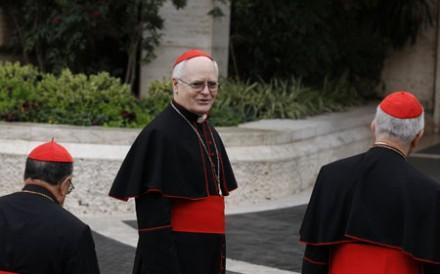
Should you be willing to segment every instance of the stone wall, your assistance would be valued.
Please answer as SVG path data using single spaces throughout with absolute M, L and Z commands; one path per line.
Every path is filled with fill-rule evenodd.
M 160 13 L 164 20 L 163 35 L 160 46 L 155 50 L 156 58 L 151 62 L 141 66 L 141 94 L 145 95 L 149 83 L 153 80 L 159 80 L 170 77 L 172 66 L 177 56 L 187 49 L 198 48 L 212 53 L 213 57 L 217 60 L 221 75 L 227 75 L 229 36 L 230 8 L 226 5 L 221 6 L 225 15 L 221 17 L 213 17 L 207 13 L 214 7 L 214 0 L 196 0 L 188 1 L 184 9 L 177 10 L 168 0 L 165 5 L 161 8 Z
M 264 201 L 281 199 L 310 188 L 313 184 L 320 167 L 328 162 L 366 150 L 370 143 L 369 123 L 373 117 L 374 107 L 368 106 L 343 113 L 329 114 L 303 120 L 266 120 L 245 124 L 239 127 L 219 128 L 219 132 L 226 146 L 239 186 L 227 199 L 227 206 L 258 204 Z M 114 129 L 95 127 L 82 127 L 24 123 L 0 123 L 0 196 L 18 190 L 22 187 L 23 168 L 26 156 L 33 147 L 54 137 L 59 142 L 66 146 L 75 159 L 74 182 L 75 190 L 67 199 L 66 208 L 77 214 L 85 215 L 106 214 L 124 214 L 133 212 L 133 201 L 126 203 L 107 196 L 114 177 L 131 144 L 139 132 L 139 129 Z
M 413 46 L 409 44 L 400 50 L 390 54 L 389 58 L 385 61 L 384 68 L 382 72 L 382 77 L 384 84 L 384 92 L 400 90 L 406 90 L 414 92 L 424 105 L 427 111 L 432 113 L 433 109 L 433 99 L 435 80 L 436 58 L 436 27 L 432 27 L 419 34 L 417 41 Z
M 415 44 L 409 44 L 405 46 L 400 50 L 391 53 L 385 62 L 382 73 L 383 87 L 383 93 L 385 94 L 392 91 L 405 89 L 414 92 L 422 102 L 428 115 L 428 129 L 436 132 L 440 132 L 440 37 L 440 12 L 433 15 L 438 17 L 433 19 L 434 23 L 433 26 L 426 29 L 419 34 Z M 440 4 L 435 1 L 436 5 L 440 8 Z

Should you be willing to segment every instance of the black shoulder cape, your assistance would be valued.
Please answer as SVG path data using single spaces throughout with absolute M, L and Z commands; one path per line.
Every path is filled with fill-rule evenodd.
M 206 172 L 210 167 L 206 156 L 196 134 L 183 118 L 170 105 L 162 112 L 148 125 L 143 129 L 131 147 L 112 185 L 109 195 L 118 199 L 127 200 L 131 197 L 136 197 L 149 192 L 158 192 L 165 196 L 190 199 L 206 198 L 209 194 Z M 220 172 L 221 189 L 223 195 L 228 195 L 229 191 L 235 189 L 237 185 L 225 148 L 217 131 L 208 124 L 218 147 L 221 167 Z
M 378 147 L 374 147 L 365 153 L 329 164 L 321 169 L 300 230 L 301 241 L 309 245 L 330 245 L 348 241 L 363 241 L 399 249 L 421 261 L 431 263 L 440 263 L 440 184 L 423 175 L 413 167 L 399 154 L 389 149 Z
M 91 231 L 88 226 L 58 204 L 55 197 L 49 190 L 37 185 L 27 184 L 22 191 L 0 197 L 0 270 L 16 273 L 48 274 L 56 273 L 100 274 L 99 267 Z

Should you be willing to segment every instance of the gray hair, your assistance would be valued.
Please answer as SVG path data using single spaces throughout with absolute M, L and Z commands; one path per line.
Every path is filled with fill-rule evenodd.
M 181 79 L 184 74 L 185 70 L 185 66 L 188 61 L 189 60 L 184 60 L 176 65 L 173 69 L 172 74 L 172 78 L 175 79 Z M 214 67 L 215 70 L 217 74 L 219 73 L 218 66 L 217 62 L 214 60 L 212 60 Z
M 424 111 L 419 117 L 408 119 L 401 119 L 393 117 L 386 113 L 378 106 L 376 112 L 375 118 L 374 118 L 376 138 L 391 138 L 396 139 L 400 141 L 405 144 L 409 144 L 424 128 Z

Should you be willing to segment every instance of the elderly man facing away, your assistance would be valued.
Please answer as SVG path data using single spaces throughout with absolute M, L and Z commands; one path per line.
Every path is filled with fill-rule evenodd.
M 28 156 L 24 173 L 25 185 L 21 191 L 0 198 L 0 273 L 41 274 L 64 274 L 68 273 L 77 274 L 99 274 L 98 266 L 94 243 L 89 227 L 62 207 L 66 197 L 73 189 L 72 179 L 73 165 L 73 159 L 66 149 L 52 140 L 33 149 Z
M 371 125 L 374 141 L 373 147 L 364 153 L 331 163 L 321 168 L 300 231 L 301 239 L 306 245 L 303 264 L 303 274 L 329 273 L 334 274 L 425 274 L 440 273 L 440 184 L 422 174 L 407 162 L 407 157 L 421 139 L 424 128 L 424 111 L 422 106 L 414 95 L 404 90 L 389 95 L 378 105 L 375 117 Z

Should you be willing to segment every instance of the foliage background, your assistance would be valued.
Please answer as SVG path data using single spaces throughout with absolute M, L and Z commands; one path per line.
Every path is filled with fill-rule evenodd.
M 284 0 L 270 1 L 260 0 L 232 0 L 230 75 L 236 78 L 254 81 L 258 80 L 300 78 L 308 85 L 320 86 L 325 78 L 336 79 L 347 73 L 347 80 L 364 96 L 374 96 L 374 91 L 380 80 L 384 60 L 390 49 L 402 47 L 409 42 L 414 42 L 420 30 L 432 23 L 432 0 L 426 0 Z
M 154 57 L 154 50 L 159 44 L 163 22 L 158 11 L 166 0 L 62 0 L 49 1 L 45 0 L 1 0 L 0 5 L 6 13 L 12 24 L 12 38 L 9 42 L 9 49 L 19 55 L 24 63 L 36 65 L 41 71 L 58 73 L 67 68 L 76 73 L 83 73 L 90 74 L 105 71 L 131 85 L 135 84 L 138 66 L 141 59 L 147 61 Z M 171 0 L 176 8 L 183 8 L 187 0 Z
M 359 96 L 372 97 L 379 82 L 384 60 L 390 50 L 414 41 L 422 28 L 432 24 L 432 0 L 279 0 L 275 1 L 255 0 L 233 0 L 232 7 L 230 66 L 231 78 L 224 80 L 222 90 L 212 112 L 212 122 L 224 126 L 265 118 L 297 118 L 329 111 L 339 110 L 362 101 Z M 155 82 L 151 86 L 145 99 L 136 99 L 130 92 L 135 82 L 140 58 L 147 61 L 154 56 L 154 49 L 158 46 L 163 20 L 157 12 L 166 0 L 54 0 L 1 0 L 0 5 L 7 13 L 13 24 L 13 35 L 8 48 L 19 54 L 24 62 L 33 64 L 38 67 L 3 64 L 0 69 L 0 119 L 8 121 L 20 121 L 129 127 L 142 127 L 169 103 L 171 86 L 166 82 Z M 183 9 L 187 0 L 171 0 L 175 7 Z M 221 10 L 213 8 L 211 16 L 221 16 Z M 218 4 L 228 0 L 212 0 Z
M 223 16 L 217 4 L 229 1 L 232 9 L 231 27 L 230 74 L 233 79 L 269 82 L 275 79 L 288 80 L 292 78 L 301 79 L 306 86 L 319 87 L 325 79 L 336 80 L 344 75 L 349 83 L 363 96 L 373 96 L 380 80 L 383 63 L 390 49 L 400 47 L 415 40 L 420 30 L 433 22 L 431 13 L 434 0 L 279 0 L 275 1 L 255 0 L 213 0 L 214 8 L 209 12 L 213 16 Z M 158 12 L 166 0 L 53 0 L 1 0 L 0 5 L 11 20 L 13 33 L 9 49 L 19 54 L 23 62 L 36 65 L 41 71 L 58 73 L 67 68 L 76 73 L 91 74 L 106 71 L 122 80 L 136 90 L 140 59 L 147 61 L 154 57 L 154 49 L 159 45 L 163 21 Z M 184 8 L 187 0 L 171 0 L 176 8 Z

